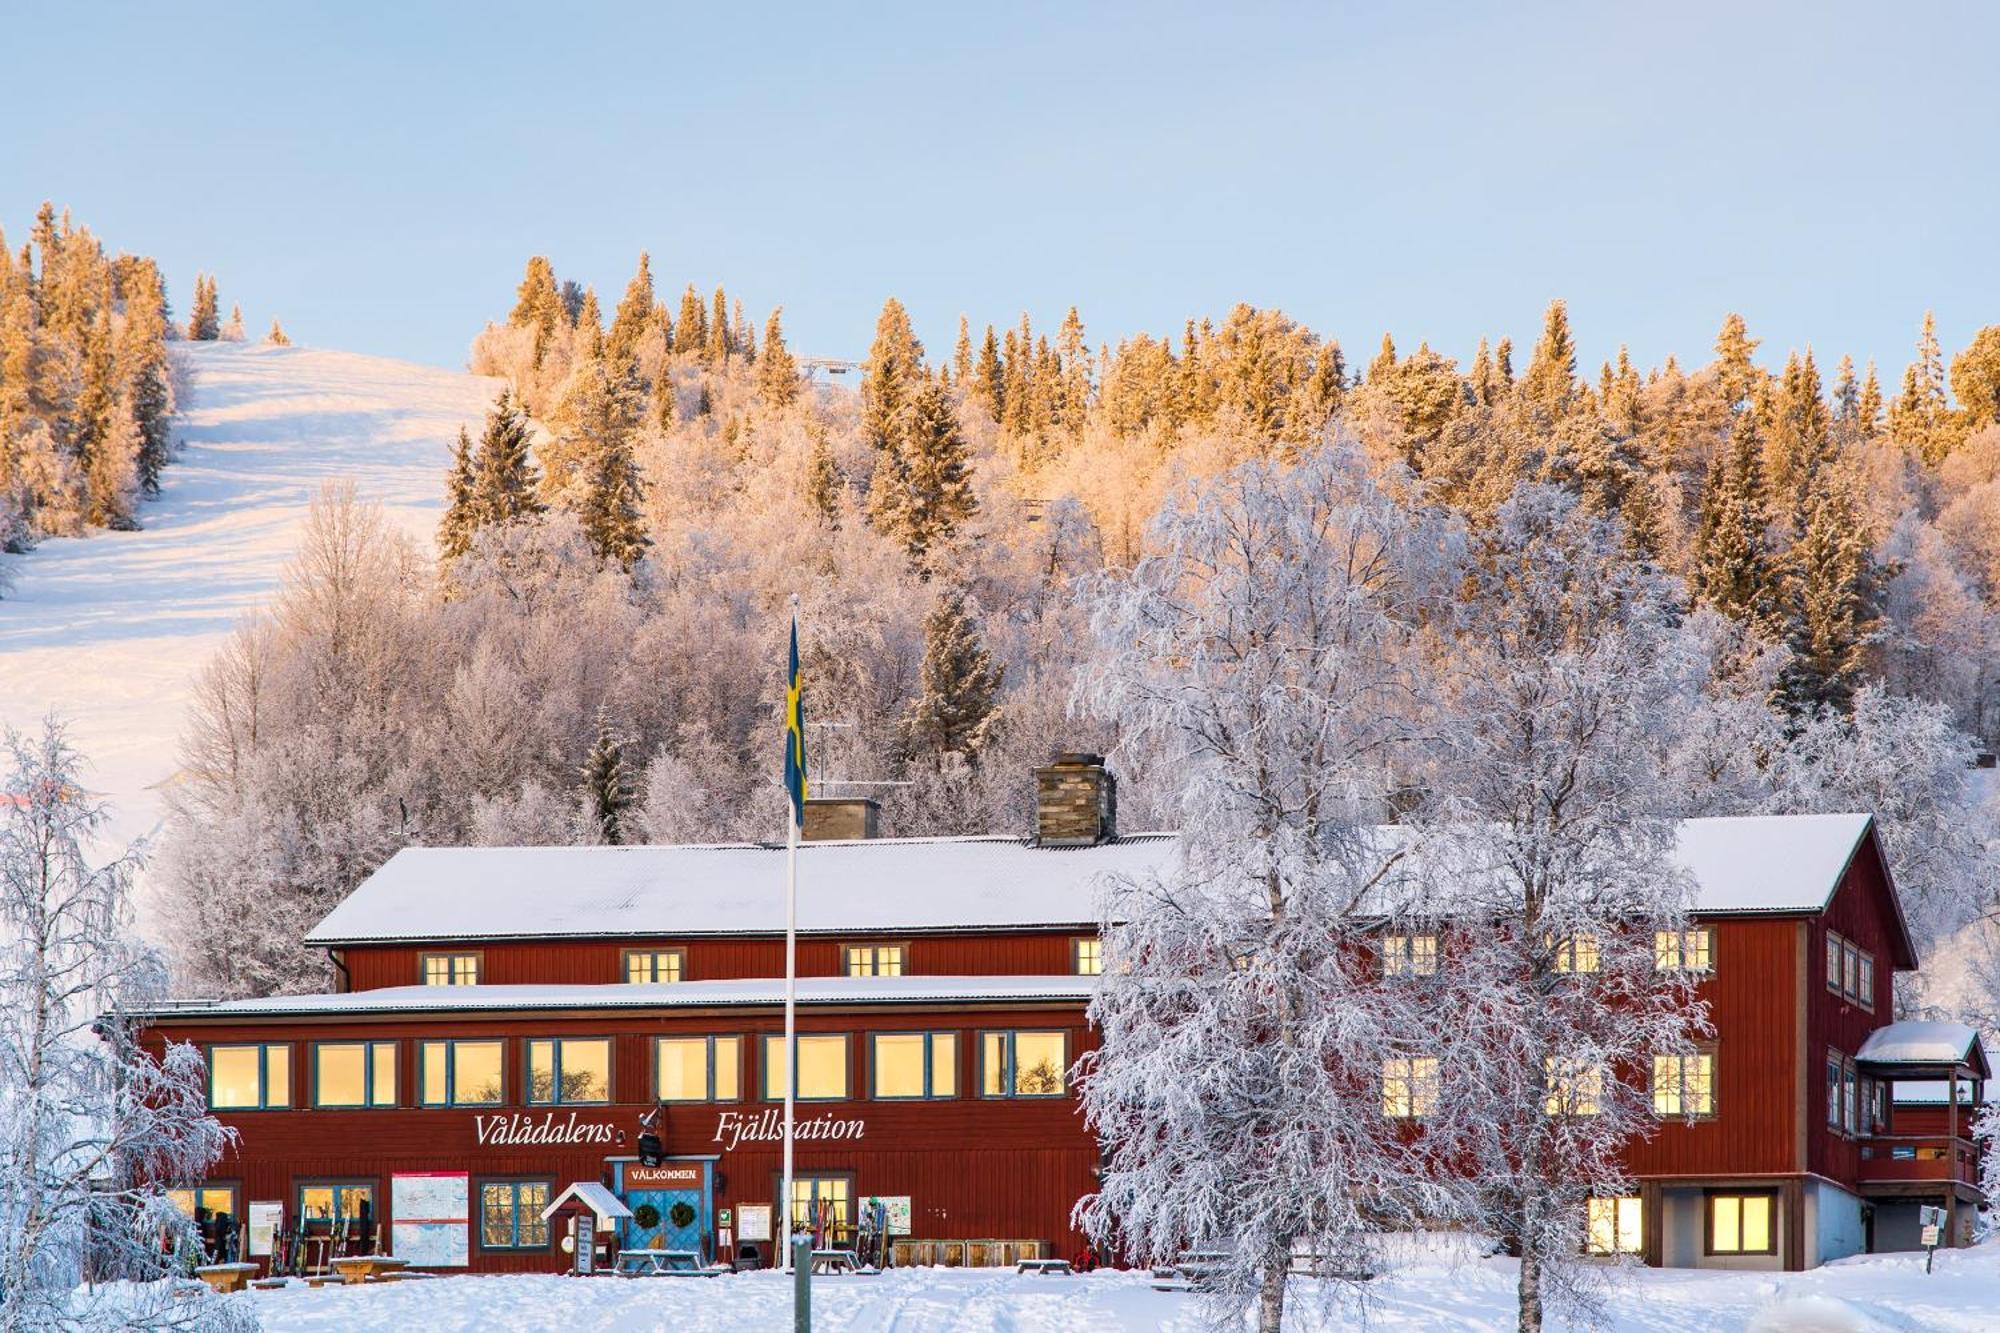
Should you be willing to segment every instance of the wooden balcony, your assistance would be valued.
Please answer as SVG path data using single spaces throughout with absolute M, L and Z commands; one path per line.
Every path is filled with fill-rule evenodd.
M 1979 1174 L 1978 1150 L 1973 1140 L 1937 1135 L 1880 1135 L 1861 1139 L 1858 1178 L 1861 1184 L 1891 1184 L 1954 1183 L 1977 1186 Z

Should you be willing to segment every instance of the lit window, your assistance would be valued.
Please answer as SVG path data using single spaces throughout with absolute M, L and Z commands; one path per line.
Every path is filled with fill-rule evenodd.
M 204 1185 L 195 1187 L 171 1188 L 166 1191 L 167 1198 L 184 1214 L 192 1219 L 196 1214 L 198 1208 L 211 1215 L 226 1213 L 241 1223 L 243 1219 L 236 1202 L 236 1187 L 221 1185 Z
M 528 1102 L 538 1104 L 604 1103 L 610 1101 L 611 1042 L 607 1039 L 551 1039 L 533 1039 L 528 1042 Z
M 483 1182 L 480 1188 L 481 1244 L 484 1249 L 545 1249 L 550 1241 L 548 1223 L 540 1216 L 549 1204 L 550 1184 L 546 1181 L 509 1181 L 505 1182 Z
M 677 983 L 682 980 L 685 966 L 685 950 L 674 949 L 670 950 L 630 950 L 625 953 L 625 980 L 628 985 Z
M 1653 1060 L 1653 1110 L 1660 1115 L 1688 1115 L 1705 1116 L 1714 1114 L 1714 1054 L 1702 1049 L 1686 1055 L 1656 1055 Z
M 1382 961 L 1384 976 L 1433 976 L 1437 969 L 1437 937 L 1433 934 L 1387 934 L 1382 937 Z
M 313 1106 L 326 1108 L 357 1107 L 394 1107 L 397 1103 L 396 1064 L 396 1042 L 319 1043 L 312 1048 L 314 1060 Z
M 1434 1113 L 1439 1091 L 1439 1066 L 1436 1057 L 1385 1057 L 1382 1070 L 1382 1108 L 1384 1116 L 1392 1118 L 1423 1118 Z
M 299 1187 L 300 1217 L 308 1226 L 329 1224 L 336 1229 L 364 1221 L 372 1224 L 380 1219 L 374 1208 L 373 1185 L 365 1183 L 304 1183 Z
M 1545 1062 L 1545 1076 L 1547 1087 L 1544 1112 L 1551 1116 L 1592 1116 L 1599 1113 L 1602 1084 L 1602 1068 L 1596 1064 L 1570 1058 L 1546 1057 Z
M 1641 1252 L 1643 1242 L 1643 1207 L 1639 1196 L 1590 1198 L 1587 1202 L 1587 1250 L 1597 1255 L 1634 1254 Z
M 835 1175 L 795 1175 L 792 1180 L 791 1219 L 793 1229 L 801 1231 L 823 1226 L 831 1232 L 841 1231 L 852 1225 L 852 1185 L 850 1177 Z
M 435 1040 L 422 1042 L 419 1051 L 419 1084 L 421 1104 L 428 1106 L 494 1105 L 502 1101 L 504 1084 L 502 1041 Z
M 981 1034 L 981 1096 L 1003 1098 L 1060 1096 L 1066 1091 L 1066 1033 L 1059 1031 L 994 1031 Z
M 798 1047 L 799 1076 L 794 1095 L 797 1100 L 842 1100 L 849 1097 L 847 1036 L 843 1034 L 799 1034 L 796 1039 Z M 763 1093 L 765 1100 L 783 1100 L 787 1064 L 783 1036 L 766 1036 L 763 1040 Z
M 428 953 L 420 956 L 422 983 L 428 986 L 467 986 L 480 984 L 480 956 L 475 953 Z
M 287 1044 L 248 1044 L 210 1047 L 209 1052 L 209 1105 L 212 1109 L 229 1110 L 276 1109 L 290 1107 L 289 1084 L 291 1046 Z
M 656 1038 L 656 1098 L 668 1102 L 734 1101 L 740 1098 L 741 1037 L 703 1037 Z
M 848 977 L 899 976 L 904 973 L 904 947 L 900 945 L 864 945 L 860 946 L 843 946 L 843 972 Z
M 1655 935 L 1655 970 L 1670 971 L 1707 972 L 1711 970 L 1711 933 L 1708 927 L 1694 927 L 1677 931 L 1658 931 Z
M 1774 1196 L 1769 1193 L 1711 1195 L 1708 1200 L 1708 1252 L 1712 1254 L 1775 1254 L 1775 1231 L 1773 1224 Z
M 1554 964 L 1557 971 L 1563 973 L 1587 974 L 1599 972 L 1600 967 L 1600 952 L 1598 939 L 1585 931 L 1554 942 Z
M 930 1033 L 884 1033 L 871 1036 L 871 1095 L 877 1099 L 939 1099 L 956 1097 L 956 1034 L 947 1032 Z
M 1078 937 L 1072 941 L 1072 954 L 1073 972 L 1077 975 L 1100 975 L 1103 969 L 1102 942 L 1099 937 Z

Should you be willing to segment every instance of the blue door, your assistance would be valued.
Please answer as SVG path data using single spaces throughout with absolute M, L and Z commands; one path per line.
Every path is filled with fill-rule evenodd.
M 637 1218 L 620 1222 L 620 1249 L 660 1249 L 698 1252 L 706 1260 L 713 1255 L 711 1161 L 668 1161 L 657 1167 L 645 1167 L 633 1162 L 619 1162 L 619 1192 L 627 1206 L 637 1214 L 645 1204 L 657 1213 L 657 1221 L 651 1227 L 640 1227 Z

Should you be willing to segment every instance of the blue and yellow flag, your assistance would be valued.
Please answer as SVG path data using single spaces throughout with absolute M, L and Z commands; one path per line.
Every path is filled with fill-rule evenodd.
M 807 783 L 801 672 L 795 616 L 791 626 L 789 670 L 787 677 L 785 783 L 791 806 L 794 827 L 802 827 L 804 803 L 807 797 Z

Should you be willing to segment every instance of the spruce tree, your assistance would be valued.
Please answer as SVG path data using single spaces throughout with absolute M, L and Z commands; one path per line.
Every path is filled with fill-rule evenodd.
M 219 336 L 221 340 L 235 342 L 246 342 L 246 329 L 240 305 L 232 305 L 229 317 L 221 329 Z
M 1000 352 L 1000 346 L 993 325 L 987 324 L 972 381 L 973 393 L 996 423 L 1003 418 L 1005 401 L 1005 374 Z
M 912 331 L 906 310 L 893 296 L 886 300 L 879 317 L 860 389 L 864 436 L 879 452 L 894 455 L 907 428 L 907 416 L 920 382 L 925 378 L 922 366 L 923 349 Z
M 708 338 L 703 358 L 711 365 L 720 366 L 724 364 L 733 349 L 724 288 L 718 284 L 713 296 L 713 307 L 707 323 Z
M 961 313 L 952 364 L 954 379 L 961 386 L 967 385 L 971 378 L 973 366 L 968 317 Z
M 1770 524 L 1762 476 L 1762 445 L 1752 413 L 1744 413 L 1737 417 L 1730 439 L 1714 459 L 1701 500 L 1691 580 L 1696 600 L 1715 607 L 1770 640 L 1782 639 L 1783 619 L 1780 609 L 1780 569 L 1770 541 Z
M 194 303 L 189 322 L 188 336 L 191 341 L 213 341 L 218 339 L 220 332 L 216 285 L 213 276 L 197 275 Z
M 913 759 L 927 758 L 940 767 L 945 756 L 953 753 L 974 761 L 989 739 L 998 715 L 998 697 L 1004 671 L 980 641 L 975 608 L 963 592 L 953 586 L 940 592 L 925 622 L 925 644 L 917 695 L 905 715 L 902 728 L 907 755 Z
M 1971 343 L 1952 360 L 1950 370 L 1950 386 L 1964 414 L 1967 429 L 1976 430 L 2000 422 L 2000 325 L 1988 325 L 1979 330 Z
M 615 312 L 607 340 L 607 354 L 612 361 L 621 363 L 635 358 L 637 346 L 653 315 L 655 296 L 648 253 L 641 251 L 636 272 L 629 282 Z
M 503 389 L 488 415 L 476 459 L 472 508 L 478 526 L 507 523 L 539 515 L 545 508 L 538 497 L 539 475 L 531 457 L 532 427 L 511 391 Z
M 731 339 L 731 353 L 754 363 L 757 354 L 756 337 L 752 326 L 746 316 L 741 298 L 732 299 Z
M 1883 397 L 1875 364 L 1871 358 L 1867 365 L 1858 404 L 1857 422 L 1861 438 L 1872 438 L 1880 428 L 1883 415 Z
M 1958 442 L 1958 424 L 1949 407 L 1941 348 L 1935 330 L 1934 313 L 1927 311 L 1922 324 L 1916 358 L 1906 370 L 1902 392 L 1890 412 L 1891 437 L 1932 467 L 1941 461 Z
M 897 447 L 879 459 L 870 499 L 870 514 L 876 528 L 901 543 L 914 568 L 926 573 L 962 525 L 978 508 L 971 484 L 966 447 L 948 396 L 936 380 L 921 375 L 909 413 L 909 424 Z
M 611 728 L 607 709 L 601 705 L 597 713 L 595 739 L 582 768 L 580 790 L 585 815 L 598 841 L 611 846 L 623 843 L 623 817 L 634 799 L 625 770 L 622 746 Z
M 837 531 L 841 524 L 841 500 L 844 486 L 824 429 L 815 427 L 812 431 L 812 441 L 805 487 L 806 505 L 814 517 L 830 531 Z
M 673 347 L 676 353 L 697 357 L 705 355 L 707 350 L 708 332 L 706 309 L 693 284 L 689 282 L 681 299 L 678 317 L 675 321 Z
M 467 430 L 461 426 L 454 445 L 452 461 L 448 474 L 445 512 L 441 517 L 436 537 L 440 559 L 447 562 L 465 554 L 469 549 L 479 521 L 476 505 L 476 479 L 472 446 Z
M 1760 341 L 1748 337 L 1746 323 L 1741 315 L 1733 312 L 1727 315 L 1716 341 L 1716 380 L 1725 406 L 1734 411 L 1748 402 L 1761 377 L 1751 358 Z
M 1478 342 L 1468 380 L 1475 399 L 1481 406 L 1492 406 L 1498 398 L 1492 352 L 1485 337 L 1481 337 Z
M 783 335 L 780 307 L 773 309 L 767 320 L 763 344 L 757 365 L 758 389 L 766 404 L 774 408 L 781 408 L 794 402 L 799 397 L 800 387 L 797 363 L 789 351 Z
M 1397 364 L 1397 355 L 1391 334 L 1385 331 L 1376 357 L 1371 362 L 1366 373 L 1366 383 L 1373 384 L 1393 374 Z
M 1792 656 L 1781 685 L 1787 706 L 1803 717 L 1824 706 L 1847 713 L 1863 674 L 1863 653 L 1874 634 L 1879 576 L 1861 516 L 1849 493 L 1850 481 L 1830 465 L 1813 475 L 1805 500 L 1800 535 L 1793 545 L 1786 584 L 1792 628 Z
M 1568 322 L 1565 301 L 1556 300 L 1551 302 L 1545 314 L 1544 330 L 1536 346 L 1527 372 L 1518 385 L 1517 399 L 1542 410 L 1553 420 L 1567 413 L 1576 392 L 1576 353 Z
M 1850 355 L 1843 355 L 1837 370 L 1832 393 L 1831 419 L 1836 437 L 1844 444 L 1851 444 L 1859 440 L 1860 388 Z
M 1494 361 L 1494 372 L 1498 386 L 1504 390 L 1511 390 L 1515 381 L 1512 359 L 1512 348 L 1511 339 L 1503 337 L 1495 344 Z
M 291 341 L 282 328 L 278 320 L 273 318 L 265 340 L 268 345 L 277 346 L 289 346 Z
M 523 280 L 517 291 L 517 302 L 509 317 L 510 325 L 534 329 L 533 364 L 539 367 L 558 333 L 569 324 L 568 313 L 551 264 L 544 256 L 532 256 L 528 262 Z
M 1059 329 L 1056 345 L 1058 383 L 1055 387 L 1055 423 L 1071 434 L 1081 433 L 1087 417 L 1093 390 L 1089 353 L 1079 312 L 1075 306 L 1070 306 Z

